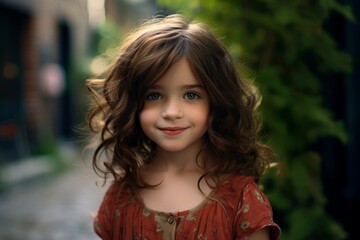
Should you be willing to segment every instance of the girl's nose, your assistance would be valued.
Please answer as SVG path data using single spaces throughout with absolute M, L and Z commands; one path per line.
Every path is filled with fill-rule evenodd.
M 184 114 L 180 103 L 178 101 L 172 100 L 166 103 L 162 112 L 162 117 L 164 118 L 173 120 L 174 119 L 182 118 Z

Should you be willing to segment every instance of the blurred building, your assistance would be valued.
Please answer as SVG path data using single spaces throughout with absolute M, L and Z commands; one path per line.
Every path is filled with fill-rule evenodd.
M 124 32 L 138 23 L 142 19 L 148 19 L 158 14 L 163 14 L 156 5 L 156 0 L 0 0 L 0 23 L 1 35 L 0 42 L 1 46 L 0 57 L 0 164 L 14 161 L 37 153 L 39 148 L 55 140 L 67 140 L 75 137 L 74 128 L 83 116 L 85 103 L 78 91 L 84 90 L 84 81 L 87 76 L 75 77 L 77 82 L 74 90 L 74 66 L 79 69 L 87 56 L 94 53 L 92 41 L 93 30 L 107 19 L 119 26 Z
M 41 142 L 56 138 L 67 138 L 72 134 L 71 123 L 73 114 L 71 102 L 73 101 L 68 77 L 71 63 L 85 56 L 87 49 L 87 43 L 89 39 L 89 28 L 87 6 L 87 0 L 0 0 L 0 27 L 1 31 L 0 44 L 1 48 L 0 55 L 0 162 L 12 161 L 31 154 L 35 151 Z
M 106 18 L 111 21 L 116 23 L 124 29 L 128 29 L 133 27 L 138 24 L 140 20 L 148 19 L 152 17 L 160 14 L 164 14 L 164 10 L 161 10 L 157 4 L 156 5 L 156 0 L 105 0 L 105 10 Z

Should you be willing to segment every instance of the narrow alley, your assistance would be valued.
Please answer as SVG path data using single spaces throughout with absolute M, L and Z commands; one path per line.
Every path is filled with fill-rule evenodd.
M 0 194 L 0 239 L 7 240 L 62 240 L 66 239 L 79 240 L 87 240 L 98 239 L 92 228 L 92 216 L 96 211 L 106 188 L 96 186 L 96 182 L 98 178 L 92 171 L 91 167 L 85 165 L 81 160 L 76 163 L 72 164 L 69 170 L 58 174 L 40 177 L 26 182 L 19 183 L 4 192 Z

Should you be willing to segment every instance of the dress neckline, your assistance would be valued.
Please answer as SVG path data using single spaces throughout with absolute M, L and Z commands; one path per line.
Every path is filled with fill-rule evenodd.
M 192 213 L 194 213 L 200 210 L 209 203 L 209 201 L 215 200 L 216 196 L 222 187 L 230 182 L 235 177 L 234 175 L 230 175 L 225 177 L 224 178 L 220 183 L 218 187 L 211 190 L 209 194 L 205 196 L 205 198 L 198 204 L 194 207 L 186 210 L 177 211 L 173 212 L 169 212 L 158 210 L 153 209 L 146 206 L 141 196 L 138 191 L 133 190 L 133 194 L 135 195 L 136 200 L 144 210 L 155 215 L 163 215 L 170 216 L 168 215 L 182 216 L 187 215 L 191 212 Z
M 172 215 L 181 216 L 186 215 L 191 212 L 196 212 L 202 209 L 213 197 L 215 193 L 215 189 L 213 189 L 201 202 L 194 207 L 186 210 L 177 211 L 173 212 L 169 212 L 158 210 L 153 209 L 146 206 L 141 196 L 137 193 L 136 194 L 137 199 L 140 204 L 142 208 L 148 212 L 152 213 L 155 215 Z

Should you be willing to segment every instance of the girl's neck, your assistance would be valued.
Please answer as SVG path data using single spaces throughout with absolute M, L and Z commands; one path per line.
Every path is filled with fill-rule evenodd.
M 200 150 L 193 152 L 189 151 L 175 152 L 168 152 L 157 149 L 153 158 L 150 162 L 142 168 L 142 176 L 145 182 L 152 185 L 156 185 L 156 188 L 143 188 L 139 189 L 139 194 L 141 197 L 143 203 L 147 208 L 162 212 L 177 212 L 192 209 L 197 206 L 199 206 L 210 193 L 212 189 L 204 179 L 199 182 L 200 178 L 206 171 L 206 169 L 202 167 L 205 160 L 208 161 L 207 155 L 205 151 L 203 151 L 199 154 Z M 201 192 L 198 187 L 198 182 L 200 185 Z
M 169 152 L 158 149 L 153 159 L 150 164 L 154 169 L 161 172 L 165 172 L 180 173 L 190 171 L 203 171 L 204 162 L 205 162 L 206 156 L 205 152 L 198 153 L 200 152 Z

